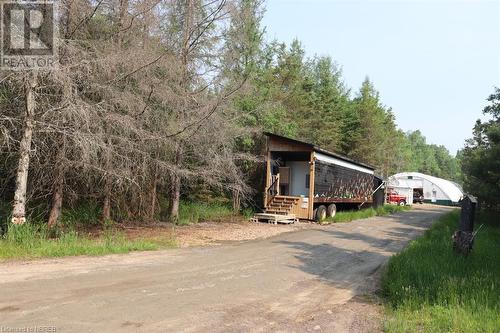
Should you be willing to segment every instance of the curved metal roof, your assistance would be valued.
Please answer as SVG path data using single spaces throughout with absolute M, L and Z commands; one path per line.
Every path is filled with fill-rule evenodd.
M 405 180 L 408 180 L 408 176 L 412 176 L 414 178 L 418 177 L 425 179 L 441 189 L 441 190 L 450 200 L 454 202 L 458 202 L 463 196 L 463 191 L 459 185 L 451 181 L 444 179 L 432 176 L 417 172 L 402 172 L 389 177 L 389 183 L 391 179 L 396 179 L 400 183 L 406 184 Z

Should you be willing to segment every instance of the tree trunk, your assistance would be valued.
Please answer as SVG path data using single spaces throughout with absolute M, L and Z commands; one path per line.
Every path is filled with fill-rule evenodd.
M 105 153 L 105 164 L 104 187 L 104 196 L 103 203 L 102 220 L 103 222 L 111 219 L 111 190 L 112 186 L 111 182 L 111 178 L 109 174 L 109 170 L 111 169 L 111 151 L 110 153 L 111 145 L 111 140 L 107 132 L 108 137 L 106 141 L 107 145 Z M 109 130 L 106 126 L 106 132 Z
M 182 71 L 182 85 L 186 93 L 189 93 L 189 62 L 190 44 L 189 46 L 190 40 L 192 27 L 193 11 L 193 0 L 188 0 L 186 4 L 186 12 L 184 25 L 183 30 L 183 42 L 181 51 Z
M 119 11 L 118 16 L 119 14 L 118 21 L 118 33 L 117 31 L 118 39 L 118 43 L 120 48 L 123 44 L 123 40 L 125 33 L 124 29 L 126 28 L 125 25 L 125 17 L 127 13 L 129 5 L 129 0 L 120 0 Z
M 170 184 L 171 188 L 169 210 L 169 216 L 172 223 L 176 224 L 179 219 L 179 207 L 180 199 L 181 179 L 179 175 L 176 171 L 171 171 Z M 182 146 L 179 144 L 177 144 L 175 156 L 175 165 L 180 167 L 182 156 Z
M 241 205 L 240 191 L 238 189 L 234 189 L 232 194 L 233 200 L 233 209 L 234 213 L 238 213 L 240 211 Z
M 56 173 L 53 192 L 52 199 L 52 205 L 47 224 L 49 228 L 51 228 L 56 225 L 59 218 L 62 206 L 63 201 L 64 179 L 64 174 L 65 172 L 64 167 L 64 163 L 63 159 L 65 155 L 65 139 L 63 134 L 62 139 L 62 144 L 57 153 L 56 162 Z
M 111 219 L 111 213 L 110 200 L 110 196 L 109 191 L 106 191 L 105 196 L 103 202 L 103 208 L 102 217 L 102 221 L 107 221 Z
M 18 166 L 16 176 L 16 188 L 14 198 L 13 209 L 11 223 L 16 224 L 24 224 L 26 220 L 25 216 L 26 204 L 27 181 L 28 177 L 33 127 L 34 110 L 36 106 L 35 95 L 35 90 L 37 86 L 37 72 L 28 73 L 25 84 L 25 91 L 26 111 L 23 134 L 20 144 L 20 153 Z
M 153 179 L 150 192 L 151 194 L 151 199 L 150 214 L 150 218 L 153 220 L 155 217 L 156 210 L 157 192 L 158 174 L 156 166 L 152 169 L 154 169 L 153 174 Z
M 171 187 L 170 204 L 169 206 L 170 212 L 169 211 L 170 220 L 176 225 L 179 219 L 179 213 L 180 191 L 180 178 L 177 174 L 173 174 L 171 178 Z
M 111 180 L 110 176 L 106 173 L 104 181 L 105 181 L 104 188 L 103 208 L 102 215 L 102 222 L 107 221 L 111 219 Z M 108 161 L 107 163 L 106 170 L 109 170 Z M 105 153 L 107 154 L 106 158 L 109 159 L 109 153 Z
M 47 224 L 49 228 L 51 228 L 56 225 L 59 218 L 62 206 L 63 200 L 63 192 L 64 178 L 62 170 L 57 176 L 56 182 L 54 188 L 52 200 L 52 206 Z
M 189 41 L 191 36 L 193 8 L 193 0 L 187 0 L 186 7 L 186 12 L 183 30 L 183 42 L 180 57 L 181 55 L 182 67 L 182 80 L 181 85 L 187 96 L 189 93 L 189 50 L 190 52 Z M 170 178 L 170 192 L 169 217 L 174 225 L 178 222 L 179 218 L 180 188 L 181 190 L 181 179 L 177 171 L 172 171 Z M 177 142 L 175 153 L 174 165 L 180 168 L 182 160 L 182 142 Z
M 111 219 L 111 192 L 112 186 L 111 182 L 112 180 L 109 175 L 109 170 L 111 170 L 111 141 L 109 131 L 107 125 L 105 129 L 107 137 L 106 141 L 107 145 L 107 149 L 105 153 L 105 167 L 104 184 L 104 188 L 103 209 L 101 218 L 103 222 Z M 118 47 L 121 49 L 123 42 L 124 31 L 123 31 L 125 24 L 125 17 L 128 9 L 129 1 L 127 0 L 120 0 L 120 4 L 118 16 L 118 33 L 117 31 Z

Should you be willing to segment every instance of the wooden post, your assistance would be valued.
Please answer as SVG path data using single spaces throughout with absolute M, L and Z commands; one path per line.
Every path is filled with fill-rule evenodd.
M 276 185 L 276 194 L 274 195 L 280 195 L 280 176 L 279 172 L 276 176 L 275 187 Z
M 309 185 L 309 189 L 308 210 L 308 216 L 309 220 L 314 218 L 313 214 L 314 208 L 313 210 L 314 204 L 314 181 L 315 177 L 314 173 L 315 169 L 315 154 L 313 150 L 310 155 L 310 168 Z
M 271 177 L 270 172 L 271 174 L 271 153 L 269 150 L 269 148 L 267 148 L 266 168 L 266 179 L 264 195 L 264 200 L 263 207 L 266 208 L 268 200 L 267 190 L 270 185 L 270 181 Z

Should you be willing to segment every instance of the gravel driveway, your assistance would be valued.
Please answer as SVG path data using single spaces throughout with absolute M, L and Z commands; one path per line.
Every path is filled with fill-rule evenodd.
M 0 264 L 0 330 L 46 326 L 55 327 L 58 332 L 337 332 L 380 332 L 380 309 L 373 294 L 378 287 L 380 268 L 391 255 L 401 250 L 410 241 L 426 230 L 440 215 L 449 212 L 450 208 L 423 205 L 409 211 L 385 217 L 378 217 L 287 233 L 266 239 L 216 247 L 204 247 L 89 258 L 85 257 L 41 260 L 27 263 L 13 262 Z

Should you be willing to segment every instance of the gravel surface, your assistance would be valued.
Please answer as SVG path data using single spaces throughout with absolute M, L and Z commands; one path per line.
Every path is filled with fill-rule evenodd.
M 195 225 L 180 227 L 176 230 L 176 237 L 180 247 L 207 245 L 218 245 L 228 241 L 241 241 L 268 238 L 279 234 L 313 227 L 315 225 L 311 223 L 277 224 L 247 222 L 241 223 L 223 223 L 203 222 Z
M 196 246 L 209 246 L 225 244 L 229 242 L 234 242 L 268 238 L 280 234 L 314 227 L 318 224 L 301 222 L 290 224 L 276 224 L 250 222 L 241 218 L 237 218 L 230 222 L 226 221 L 222 222 L 201 222 L 191 225 L 177 226 L 173 230 L 171 224 L 166 223 L 147 226 L 125 226 L 124 229 L 130 238 L 175 238 L 177 245 L 182 248 Z
M 409 241 L 419 236 L 440 216 L 452 210 L 445 207 L 418 206 L 411 211 L 328 226 L 316 226 L 263 239 L 222 245 L 93 257 L 51 259 L 29 262 L 12 262 L 0 264 L 0 327 L 18 329 L 39 326 L 53 326 L 60 332 L 339 332 L 381 332 L 382 312 L 375 295 L 379 285 L 381 269 L 391 255 L 403 249 Z M 269 229 L 277 226 L 262 226 Z

